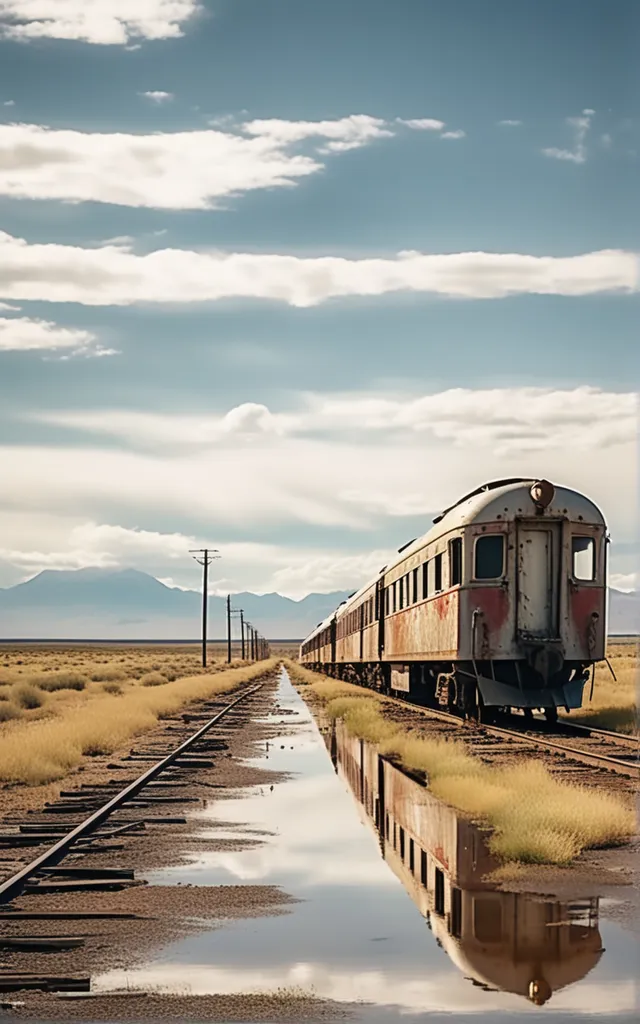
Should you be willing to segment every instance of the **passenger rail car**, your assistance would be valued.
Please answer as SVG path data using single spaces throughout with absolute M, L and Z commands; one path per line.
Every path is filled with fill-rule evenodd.
M 431 531 L 399 549 L 398 558 L 340 606 L 305 639 L 300 648 L 300 663 L 336 677 L 389 692 L 399 691 L 425 703 L 488 719 L 496 709 L 543 709 L 549 720 L 556 720 L 558 708 L 579 709 L 591 667 L 605 656 L 606 566 L 607 535 L 605 519 L 596 505 L 581 493 L 545 481 L 518 478 L 488 483 L 467 495 L 436 518 Z

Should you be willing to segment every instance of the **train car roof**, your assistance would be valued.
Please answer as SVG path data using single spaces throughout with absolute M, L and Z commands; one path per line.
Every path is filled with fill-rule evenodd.
M 361 597 L 374 586 L 382 574 L 391 570 L 427 544 L 437 540 L 440 536 L 473 523 L 492 522 L 499 516 L 508 521 L 519 515 L 535 515 L 535 505 L 529 492 L 536 480 L 532 478 L 507 478 L 486 483 L 465 495 L 434 518 L 431 530 L 400 547 L 397 556 L 381 569 L 376 577 L 371 579 L 334 610 L 322 623 L 309 633 L 303 643 L 328 626 L 334 616 L 340 618 L 358 604 Z M 565 517 L 591 525 L 606 526 L 603 515 L 597 505 L 584 495 L 572 489 L 554 485 L 553 497 L 545 512 L 546 517 Z

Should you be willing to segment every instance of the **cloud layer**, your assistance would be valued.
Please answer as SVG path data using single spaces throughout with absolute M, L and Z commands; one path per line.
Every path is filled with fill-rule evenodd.
M 87 305 L 128 305 L 144 302 L 191 302 L 237 298 L 272 300 L 300 307 L 313 306 L 335 297 L 360 296 L 372 297 L 397 292 L 414 292 L 458 298 L 500 298 L 512 295 L 535 294 L 578 296 L 615 291 L 631 292 L 638 290 L 638 260 L 636 254 L 614 249 L 568 257 L 539 256 L 477 252 L 440 254 L 400 253 L 394 258 L 303 257 L 275 254 L 197 252 L 179 249 L 161 249 L 139 257 L 126 244 L 90 249 L 58 244 L 31 244 L 0 231 L 0 299 L 83 303 Z
M 130 564 L 186 585 L 197 583 L 180 561 L 183 551 L 209 543 L 224 549 L 220 587 L 272 590 L 298 595 L 308 591 L 358 585 L 387 560 L 379 539 L 383 526 L 393 548 L 417 533 L 415 521 L 403 526 L 404 517 L 419 516 L 426 532 L 433 514 L 482 481 L 508 476 L 543 476 L 586 493 L 604 509 L 616 545 L 635 540 L 636 483 L 629 469 L 636 457 L 637 396 L 584 387 L 568 390 L 513 388 L 473 391 L 460 388 L 429 395 L 379 393 L 300 396 L 294 408 L 271 409 L 249 402 L 212 416 L 150 414 L 130 409 L 30 414 L 32 443 L 0 447 L 0 477 L 13 483 L 0 499 L 1 562 L 12 565 L 10 580 L 45 567 Z M 69 441 L 59 434 L 51 445 L 50 426 L 72 430 Z M 632 571 L 618 556 L 611 569 L 618 574 Z M 41 442 L 33 430 L 36 422 L 44 423 Z
M 23 41 L 45 38 L 73 40 L 102 45 L 123 45 L 133 40 L 153 40 L 175 38 L 182 35 L 185 24 L 194 16 L 200 5 L 198 0 L 0 0 L 0 36 Z
M 32 413 L 30 420 L 108 436 L 137 447 L 177 452 L 215 446 L 224 448 L 286 438 L 374 438 L 383 434 L 386 440 L 397 438 L 413 444 L 420 434 L 463 448 L 486 446 L 499 455 L 534 452 L 557 448 L 579 451 L 631 443 L 636 435 L 638 404 L 635 392 L 609 392 L 595 387 L 583 386 L 572 389 L 525 387 L 478 390 L 457 388 L 421 397 L 408 394 L 390 395 L 361 392 L 303 396 L 295 409 L 272 413 L 264 404 L 244 403 L 215 416 L 169 415 L 131 410 L 97 410 Z

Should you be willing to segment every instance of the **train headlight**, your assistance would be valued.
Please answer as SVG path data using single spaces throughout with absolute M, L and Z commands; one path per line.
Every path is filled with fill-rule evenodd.
M 542 509 L 546 509 L 553 499 L 555 492 L 554 486 L 548 480 L 540 480 L 533 483 L 530 489 L 530 494 L 533 501 L 537 508 Z

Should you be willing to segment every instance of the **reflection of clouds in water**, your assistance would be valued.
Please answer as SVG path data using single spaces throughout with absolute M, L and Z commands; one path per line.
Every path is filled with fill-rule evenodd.
M 450 973 L 433 973 L 418 977 L 404 976 L 400 968 L 397 972 L 357 970 L 342 970 L 315 963 L 297 963 L 276 968 L 243 970 L 239 968 L 217 969 L 208 965 L 158 965 L 134 971 L 113 971 L 94 980 L 92 987 L 96 990 L 112 990 L 120 987 L 145 988 L 149 986 L 185 990 L 194 995 L 270 992 L 289 986 L 297 986 L 319 997 L 342 1002 L 364 1001 L 377 1006 L 396 1005 L 404 1012 L 433 1012 L 445 1010 L 449 1013 L 479 1013 L 515 1009 L 520 1013 L 539 1012 L 536 1008 L 525 1003 L 520 997 L 498 992 L 485 992 L 467 984 L 453 987 Z M 574 1013 L 613 1014 L 631 1010 L 636 1006 L 634 983 L 630 981 L 622 983 L 615 982 L 605 985 L 587 982 L 554 994 L 553 1009 Z
M 203 851 L 193 855 L 188 865 L 148 875 L 150 880 L 174 878 L 209 884 L 221 884 L 232 879 L 276 884 L 312 886 L 329 884 L 395 886 L 400 885 L 377 852 L 375 835 L 356 816 L 352 798 L 341 783 L 337 789 L 335 775 L 310 775 L 275 785 L 272 792 L 267 786 L 251 789 L 244 797 L 213 804 L 208 809 L 208 814 L 225 818 L 226 827 L 220 830 L 203 828 L 199 835 L 215 838 L 240 837 L 244 834 L 229 832 L 229 825 L 236 822 L 239 827 L 261 828 L 277 834 L 277 839 L 266 837 L 264 843 L 247 850 Z M 204 878 L 206 872 L 216 877 Z M 206 826 L 206 813 L 201 819 Z M 246 833 L 247 838 L 258 838 Z

